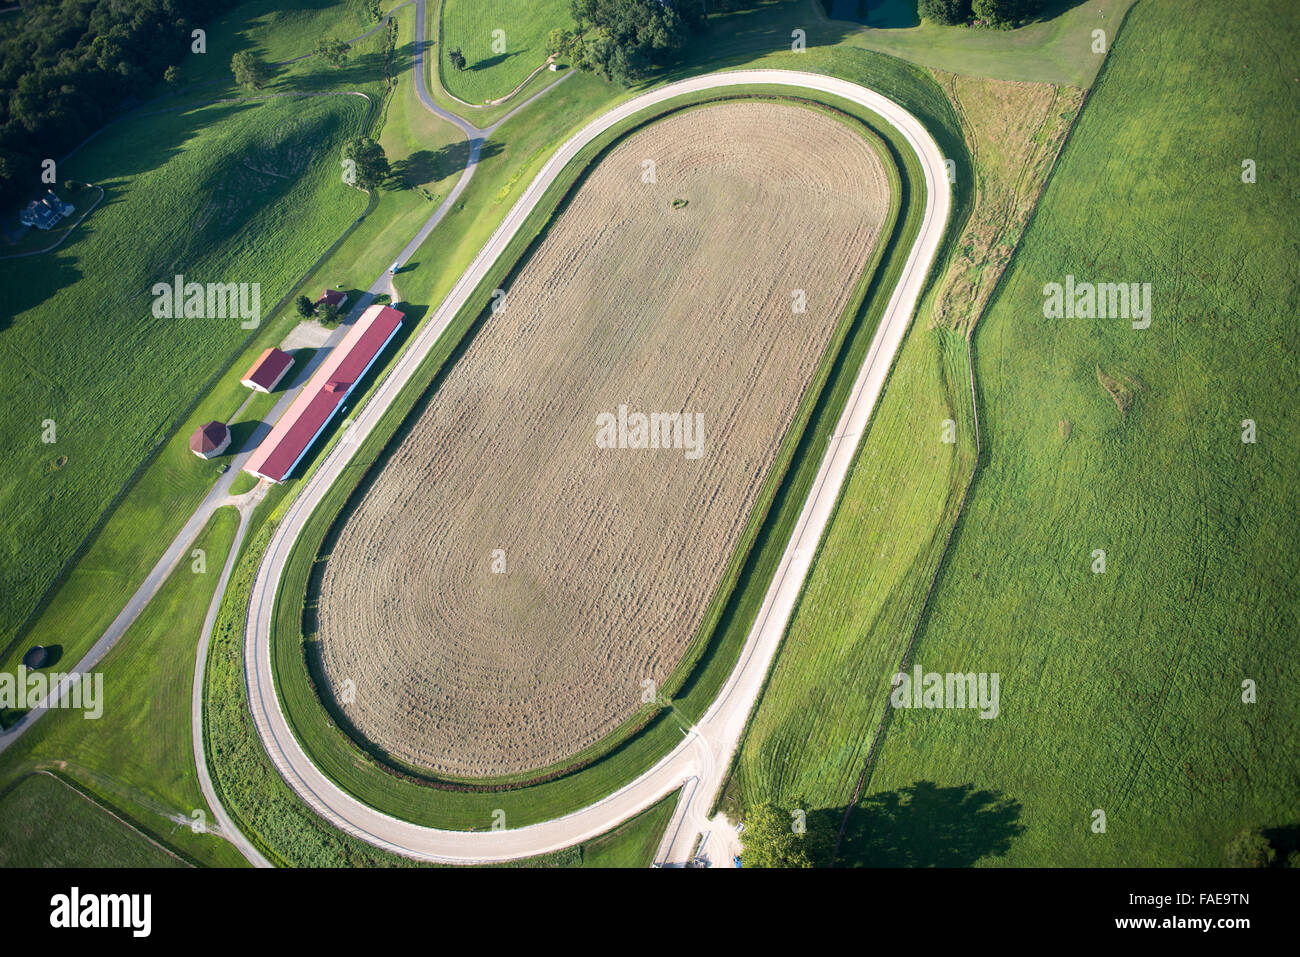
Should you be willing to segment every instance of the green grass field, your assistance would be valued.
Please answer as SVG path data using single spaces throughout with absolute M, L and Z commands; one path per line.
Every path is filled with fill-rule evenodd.
M 1075 129 L 1000 289 L 974 334 L 984 459 L 910 660 L 928 670 L 1000 674 L 1000 716 L 986 721 L 969 711 L 895 709 L 841 854 L 841 863 L 1153 866 L 1222 864 L 1226 840 L 1244 828 L 1295 826 L 1297 665 L 1288 643 L 1296 628 L 1296 446 L 1287 439 L 1296 422 L 1297 343 L 1291 310 L 1300 280 L 1294 257 L 1278 242 L 1296 216 L 1294 72 L 1264 47 L 1255 66 L 1240 61 L 1261 36 L 1294 34 L 1298 13 L 1281 2 L 1225 10 L 1148 0 L 1134 7 Z M 745 800 L 774 792 L 791 803 L 803 800 L 836 828 L 859 768 L 820 775 L 817 760 L 833 765 L 841 748 L 864 753 L 876 728 L 869 718 L 843 722 L 784 773 L 777 752 L 750 757 Z M 1043 286 L 1070 273 L 1082 280 L 1151 282 L 1155 313 L 1151 328 L 1136 331 L 1127 320 L 1045 320 Z M 837 680 L 862 687 L 879 715 L 897 659 L 890 649 L 849 663 Z M 827 671 L 810 665 L 794 677 L 783 709 L 792 713 L 826 691 Z M 859 549 L 834 556 L 863 589 L 872 581 Z M 1134 400 L 1125 415 L 1101 383 L 1105 377 L 1129 383 Z M 1259 163 L 1259 183 L 1242 183 L 1242 159 Z M 1242 443 L 1242 420 L 1258 422 L 1258 442 Z M 1259 684 L 1258 704 L 1241 702 L 1246 678 Z M 1107 551 L 1106 572 L 1093 573 L 1095 548 Z M 1105 834 L 1091 828 L 1098 809 L 1106 814 Z M 873 635 L 871 619 L 846 623 Z M 879 487 L 857 492 L 868 508 Z M 822 559 L 843 529 L 837 520 Z
M 586 868 L 644 868 L 653 865 L 656 851 L 676 806 L 678 798 L 674 793 L 607 834 L 582 846 L 582 866 Z
M 237 353 L 184 357 L 205 376 L 166 398 L 180 409 L 210 385 L 207 393 L 105 515 L 103 529 L 93 537 L 25 633 L 23 642 L 0 656 L 0 667 L 12 664 L 17 654 L 31 643 L 59 643 L 71 657 L 89 645 L 109 623 L 216 478 L 216 466 L 229 455 L 205 464 L 188 453 L 187 437 L 196 426 L 213 418 L 229 422 L 251 393 L 238 384 L 238 376 L 266 345 L 277 343 L 297 321 L 291 309 L 269 316 L 257 336 Z M 383 192 L 371 213 L 309 277 L 305 287 L 342 282 L 351 288 L 368 285 L 409 236 L 393 229 L 395 223 L 410 231 L 432 211 L 433 205 L 413 188 Z M 131 154 L 136 137 L 165 143 L 182 112 L 140 117 L 109 128 L 77 155 L 90 168 L 106 158 Z M 289 274 L 288 268 L 303 268 L 347 227 L 355 210 L 364 206 L 364 196 L 348 190 L 342 206 L 329 201 L 322 223 L 333 222 L 331 236 L 313 220 L 299 238 L 285 239 L 289 265 L 276 271 L 285 276 L 283 293 L 298 276 Z M 304 61 L 281 79 L 285 88 L 355 83 L 378 94 L 380 36 L 356 46 L 357 62 L 348 75 Z M 275 105 L 264 121 L 273 127 L 298 110 L 291 100 L 274 100 L 259 106 L 240 105 L 231 116 L 202 107 L 193 114 L 210 120 L 223 116 L 191 146 L 201 149 L 249 123 L 247 117 Z M 25 595 L 43 590 L 35 559 L 24 554 L 8 599 L 16 603 Z M 94 298 L 105 283 L 116 289 L 123 280 L 93 272 L 76 280 L 63 294 Z M 247 434 L 258 417 L 269 411 L 271 399 L 257 396 L 233 423 L 236 438 Z M 409 75 L 414 11 L 405 9 L 404 33 L 394 66 Z M 359 117 L 365 101 L 354 97 L 303 100 L 315 111 L 328 102 Z M 297 210 L 284 207 L 276 217 L 280 237 L 301 217 L 315 217 L 309 209 Z M 194 339 L 195 320 L 178 320 L 172 329 L 180 348 Z M 328 189 L 319 197 L 333 196 L 334 179 L 329 161 L 317 165 Z M 192 167 L 165 165 L 154 182 L 171 183 L 164 176 L 188 174 Z M 4 618 L 6 629 L 0 631 L 1 652 L 22 618 Z M 390 146 L 390 156 L 398 165 L 409 157 L 400 140 Z M 98 454 L 121 456 L 122 446 L 101 440 Z M 157 441 L 172 423 L 152 420 L 148 429 Z M 119 389 L 115 401 L 139 404 L 139 396 Z M 234 166 L 257 157 L 232 154 L 223 161 Z M 41 256 L 0 265 L 18 269 L 23 262 L 40 266 Z M 116 247 L 114 239 L 101 236 L 93 250 Z M 107 495 L 109 477 L 96 473 L 92 478 Z M 206 87 L 190 99 L 210 98 L 221 91 Z M 112 388 L 114 379 L 102 375 L 95 377 L 101 388 Z M 269 311 L 275 300 L 264 286 L 263 309 Z M 59 444 L 63 444 L 69 433 L 57 419 Z M 69 329 L 76 328 L 71 316 L 56 319 Z M 36 306 L 28 315 L 42 317 L 46 306 Z M 116 225 L 126 228 L 137 221 L 121 217 Z M 248 28 L 249 36 L 264 36 L 264 28 Z M 133 339 L 137 352 L 152 340 Z M 93 524 L 93 516 L 79 528 L 83 536 Z M 227 372 L 214 381 L 210 378 L 228 362 Z M 84 225 L 101 221 L 102 207 Z M 184 199 L 183 182 L 170 190 Z M 156 106 L 165 107 L 177 98 L 168 96 Z M 128 195 L 122 205 L 144 202 Z M 227 244 L 233 248 L 242 240 L 235 234 Z M 72 241 L 56 254 L 77 249 Z M 7 549 L 17 549 L 17 541 L 5 540 Z M 258 250 L 269 263 L 282 262 Z M 84 495 L 89 491 L 77 485 L 71 491 Z M 193 203 L 207 202 L 203 196 L 191 196 Z M 124 460 L 113 465 L 124 470 L 130 463 Z M 71 455 L 58 477 L 74 462 Z M 81 351 L 90 353 L 89 336 Z M 135 214 L 148 224 L 147 212 Z M 294 265 L 291 256 L 306 257 Z M 55 505 L 37 502 L 48 511 Z M 137 417 L 150 410 L 135 409 Z M 57 515 L 52 528 L 61 528 Z
M 0 867 L 116 867 L 169 868 L 186 866 L 185 862 L 149 840 L 131 826 L 58 779 L 48 774 L 31 774 L 0 795 Z
M 441 80 L 449 93 L 468 103 L 477 105 L 505 97 L 546 61 L 546 39 L 552 28 L 573 26 L 569 0 L 442 0 L 441 27 L 437 49 Z M 454 70 L 447 58 L 448 51 L 459 47 L 468 62 L 463 71 Z
M 236 409 L 242 390 L 225 377 L 130 491 L 38 623 L 32 640 L 46 627 L 94 636 L 111 617 L 210 481 L 185 470 L 198 462 L 184 449 L 184 434 L 196 423 Z M 438 302 L 520 191 L 565 135 L 627 94 L 581 74 L 512 121 L 489 143 L 472 185 L 404 274 L 403 297 L 418 304 Z M 673 77 L 734 65 L 779 66 L 848 76 L 902 101 L 934 129 L 946 153 L 961 157 L 960 137 L 945 95 L 923 72 L 869 51 L 885 32 L 811 22 L 808 54 L 788 53 L 790 25 L 803 26 L 810 6 L 791 1 L 730 17 L 688 49 L 688 60 Z M 411 6 L 400 13 L 399 80 L 382 132 L 391 159 L 412 159 L 411 168 L 433 178 L 413 181 L 414 189 L 384 195 L 373 212 L 310 281 L 369 283 L 422 218 L 436 204 L 419 191 L 435 196 L 450 186 L 458 144 L 451 128 L 429 117 L 416 105 L 409 71 Z M 282 860 L 320 863 L 397 861 L 321 826 L 298 804 L 265 762 L 240 721 L 238 691 L 233 681 L 222 687 L 229 748 L 220 759 L 238 772 L 228 780 L 249 788 L 244 813 L 268 811 L 255 802 L 270 795 L 274 800 L 258 838 L 282 851 Z M 946 480 L 924 473 L 936 450 L 917 442 L 913 450 L 880 449 L 880 469 L 902 468 L 923 479 L 914 498 L 890 512 L 909 532 L 878 576 L 884 598 L 866 596 L 854 609 L 868 609 L 881 624 L 900 614 L 902 597 L 927 577 L 936 546 L 922 535 L 928 509 L 932 529 L 950 520 L 951 497 L 940 493 Z M 1087 74 L 1088 61 L 1069 59 L 1082 12 L 1098 6 L 1113 15 L 1127 4 L 1101 2 L 1067 10 L 1052 36 L 1015 51 L 1025 32 L 992 35 L 998 48 L 962 62 L 970 71 L 1002 76 L 1031 64 L 1024 78 L 1039 79 Z M 350 3 L 279 13 L 251 3 L 230 16 L 265 17 L 241 39 L 275 60 L 308 51 L 319 33 L 346 36 L 369 28 Z M 923 346 L 910 341 L 898 366 L 898 391 L 952 392 L 953 343 L 933 332 Z M 283 72 L 272 89 L 326 89 L 360 82 L 371 63 L 358 56 L 343 71 L 320 69 L 308 60 Z M 186 67 L 186 79 L 228 79 L 229 50 L 220 64 L 215 57 Z M 888 34 L 897 54 L 922 63 L 943 44 L 918 45 L 909 52 L 900 31 Z M 860 535 L 863 549 L 882 540 L 863 514 L 844 539 Z M 824 595 L 854 591 L 853 578 L 827 574 Z M 900 407 L 897 417 L 927 435 L 926 415 L 910 419 Z M 482 72 L 486 77 L 524 59 L 514 55 Z M 186 89 L 175 97 L 179 102 L 218 94 Z M 768 727 L 774 741 L 791 732 L 776 719 Z M 803 776 L 821 774 L 815 760 L 801 758 Z M 238 676 L 238 660 L 223 661 L 225 680 Z M 855 756 L 845 753 L 826 765 L 851 767 Z M 781 793 L 801 788 L 789 777 L 780 780 Z M 693 697 L 707 702 L 708 687 L 700 687 Z M 850 633 L 853 622 L 827 624 Z M 959 68 L 953 61 L 938 59 L 936 65 Z M 910 547 L 916 557 L 910 564 L 903 558 Z
M 163 439 L 195 398 L 252 335 L 239 318 L 154 318 L 151 286 L 180 272 L 188 281 L 259 283 L 262 306 L 268 312 L 298 277 L 364 207 L 365 196 L 346 187 L 324 157 L 359 130 L 366 103 L 352 96 L 212 106 L 126 121 L 95 140 L 64 166 L 67 174 L 103 185 L 109 195 L 63 247 L 44 256 L 0 263 L 0 280 L 9 292 L 13 320 L 0 332 L 0 364 L 10 382 L 10 398 L 0 413 L 0 440 L 13 451 L 0 485 L 8 533 L 0 547 L 0 571 L 6 583 L 0 602 L 1 640 L 7 643 L 60 568 L 70 559 L 136 468 Z M 178 483 L 195 489 L 211 482 L 214 466 L 192 459 L 175 463 Z
M 1040 81 L 1084 87 L 1090 86 L 1105 56 L 1093 50 L 1093 30 L 1104 30 L 1106 49 L 1117 33 L 1125 13 L 1135 0 L 1088 0 L 1084 2 L 1059 1 L 1046 3 L 1046 17 L 1015 30 L 976 29 L 917 21 L 915 26 L 892 25 L 888 27 L 856 30 L 845 42 L 889 54 L 926 66 L 951 72 L 1019 81 Z M 896 24 L 906 23 L 911 18 L 901 17 L 891 21 Z M 909 5 L 915 14 L 915 3 Z
M 1006 262 L 994 252 L 1013 249 L 1042 186 L 1066 127 L 1076 114 L 1079 99 L 1066 88 L 944 76 L 973 155 L 978 156 L 978 193 L 964 228 L 957 234 L 908 334 L 804 591 L 760 705 L 751 721 L 722 802 L 734 818 L 764 799 L 786 806 L 828 810 L 848 803 L 871 741 L 883 711 L 889 677 L 917 626 L 926 596 L 974 469 L 976 449 L 966 331 L 981 311 Z M 944 443 L 942 422 L 953 420 L 952 444 Z M 956 196 L 970 197 L 959 176 Z
M 194 557 L 183 560 L 146 609 L 95 669 L 104 675 L 105 702 L 102 717 L 90 722 L 74 711 L 51 711 L 0 756 L 0 789 L 24 778 L 34 768 L 54 768 L 105 804 L 124 811 L 137 826 L 197 861 L 226 866 L 241 864 L 242 859 L 226 841 L 192 833 L 186 822 L 200 809 L 209 823 L 213 818 L 200 792 L 191 749 L 190 709 L 195 650 L 200 630 L 238 524 L 234 509 L 219 509 L 193 546 L 202 551 L 202 573 L 195 572 Z M 18 827 L 0 802 L 0 831 Z
M 230 60 L 236 52 L 248 51 L 272 63 L 281 63 L 311 53 L 319 39 L 329 37 L 349 41 L 364 34 L 376 26 L 376 22 L 368 19 L 361 0 L 254 0 L 234 8 L 207 27 L 208 47 L 206 54 L 188 57 L 181 68 L 185 81 L 211 81 L 230 82 Z M 380 6 L 386 11 L 398 5 L 402 0 L 384 0 Z
M 922 317 L 909 332 L 815 560 L 737 761 L 736 773 L 745 805 L 771 800 L 782 806 L 818 809 L 841 806 L 848 801 L 884 704 L 889 679 L 915 624 L 975 458 L 965 340 L 955 332 L 931 328 Z M 942 422 L 955 420 L 957 443 L 942 442 Z

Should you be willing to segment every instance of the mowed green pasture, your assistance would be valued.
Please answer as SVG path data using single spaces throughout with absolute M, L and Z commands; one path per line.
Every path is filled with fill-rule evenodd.
M 741 794 L 728 796 L 729 810 L 770 800 L 781 806 L 820 810 L 847 805 L 886 702 L 890 680 L 914 629 L 976 457 L 965 338 L 949 330 L 930 327 L 925 306 L 907 336 L 813 564 L 766 687 L 748 727 L 733 772 Z M 955 442 L 944 442 L 944 421 L 953 421 Z
M 442 0 L 441 27 L 438 46 L 434 50 L 439 58 L 440 78 L 448 92 L 470 104 L 480 105 L 508 95 L 546 61 L 546 40 L 553 27 L 573 27 L 569 0 Z M 461 49 L 468 63 L 463 71 L 456 70 L 447 58 L 448 50 Z
M 1108 49 L 1133 0 L 1092 0 L 1076 3 L 1066 0 L 1048 5 L 1046 18 L 1015 30 L 989 30 L 921 24 L 914 27 L 875 28 L 825 17 L 819 0 L 767 0 L 756 7 L 722 16 L 710 15 L 709 29 L 688 39 L 682 64 L 667 71 L 674 76 L 745 66 L 829 71 L 814 61 L 827 55 L 843 62 L 846 54 L 884 54 L 921 66 L 963 74 L 1009 80 L 1047 82 L 1085 87 L 1091 84 L 1106 55 L 1094 52 L 1092 30 L 1104 30 Z M 894 88 L 887 73 L 877 90 L 896 99 L 907 94 L 905 87 Z M 794 30 L 804 30 L 806 50 L 792 54 L 792 35 Z M 880 5 L 872 0 L 873 15 Z
M 94 670 L 103 674 L 104 701 L 102 717 L 89 721 L 78 711 L 51 710 L 0 755 L 0 790 L 37 768 L 55 768 L 99 801 L 121 811 L 139 828 L 197 861 L 225 866 L 243 864 L 243 859 L 226 841 L 210 836 L 193 834 L 188 823 L 198 809 L 210 824 L 214 819 L 200 791 L 192 753 L 190 711 L 196 647 L 208 608 L 236 532 L 239 517 L 233 508 L 219 509 L 193 545 L 203 556 L 193 554 L 181 562 L 148 606 Z M 0 832 L 17 826 L 6 802 L 0 802 Z
M 1057 0 L 1045 3 L 1044 17 L 1014 30 L 974 29 L 962 26 L 947 26 L 911 18 L 897 18 L 895 26 L 856 30 L 846 42 L 896 56 L 930 67 L 956 73 L 1022 81 L 1040 81 L 1084 87 L 1090 86 L 1133 0 Z M 1094 30 L 1104 31 L 1099 50 L 1094 48 Z M 895 0 L 894 8 L 904 6 Z
M 29 775 L 0 795 L 0 867 L 113 867 L 170 868 L 187 866 L 186 862 L 153 843 L 138 831 L 54 776 L 39 773 Z
M 967 711 L 896 711 L 870 781 L 868 801 L 884 807 L 894 794 L 912 823 L 917 862 L 931 861 L 942 843 L 963 843 L 979 863 L 1017 865 L 1193 866 L 1222 864 L 1224 843 L 1243 828 L 1296 826 L 1300 660 L 1295 653 L 1300 565 L 1297 492 L 1300 352 L 1294 312 L 1300 277 L 1291 237 L 1299 208 L 1295 60 L 1280 39 L 1300 32 L 1300 10 L 1285 0 L 1224 6 L 1145 0 L 1131 11 L 999 292 L 975 333 L 985 457 L 913 656 L 927 671 L 999 672 L 1001 711 L 993 721 Z M 1153 323 L 1136 331 L 1126 319 L 1044 319 L 1043 286 L 1068 274 L 1082 280 L 1152 283 Z M 1099 381 L 1099 373 L 1130 383 L 1135 398 L 1124 416 Z M 870 841 L 844 849 L 846 860 L 873 860 Z M 1257 162 L 1258 183 L 1242 183 L 1244 159 Z M 1257 442 L 1242 443 L 1245 419 L 1256 422 Z M 1257 702 L 1242 703 L 1246 680 L 1257 684 Z M 1106 552 L 1105 573 L 1094 573 L 1096 549 Z M 1095 811 L 1105 812 L 1105 833 L 1094 832 Z
M 190 55 L 181 66 L 184 81 L 231 81 L 230 61 L 235 52 L 247 51 L 272 63 L 281 63 L 312 53 L 319 39 L 327 37 L 350 41 L 370 31 L 378 24 L 367 16 L 361 0 L 255 0 L 230 10 L 207 27 L 207 53 Z M 385 11 L 397 6 L 402 0 L 381 0 L 381 8 Z
M 102 184 L 108 195 L 88 220 L 53 254 L 0 263 L 11 318 L 0 326 L 0 363 L 9 383 L 9 399 L 0 410 L 0 439 L 10 451 L 0 488 L 7 533 L 1 543 L 0 662 L 13 664 L 15 648 L 5 648 L 64 564 L 73 556 L 131 476 L 256 330 L 243 329 L 239 318 L 163 319 L 153 317 L 151 287 L 180 273 L 189 281 L 259 283 L 263 316 L 365 207 L 365 195 L 342 184 L 333 160 L 344 139 L 359 132 L 367 104 L 360 97 L 340 96 L 221 104 L 131 119 L 112 127 L 61 166 L 62 174 Z M 215 478 L 214 466 L 192 457 L 173 460 L 168 481 L 181 501 L 192 502 Z M 122 576 L 123 565 L 111 560 L 100 567 L 103 576 Z
M 582 845 L 582 868 L 643 868 L 652 866 L 660 842 L 677 804 L 678 794 L 672 794 L 608 833 Z

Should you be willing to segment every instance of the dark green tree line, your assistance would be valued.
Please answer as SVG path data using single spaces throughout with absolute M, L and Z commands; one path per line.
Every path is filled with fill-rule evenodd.
M 40 162 L 47 158 L 59 158 L 119 112 L 134 103 L 190 52 L 193 30 L 235 5 L 235 0 L 115 0 L 111 3 L 88 3 L 83 0 L 22 0 L 23 11 L 11 20 L 0 40 L 0 209 L 11 209 L 40 191 Z

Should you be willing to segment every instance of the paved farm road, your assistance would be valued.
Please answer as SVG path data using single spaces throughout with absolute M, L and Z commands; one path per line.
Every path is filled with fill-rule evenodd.
M 904 109 L 877 93 L 838 78 L 789 71 L 747 70 L 700 76 L 659 88 L 615 107 L 568 140 L 545 165 L 435 312 L 430 316 L 361 411 L 353 417 L 356 441 L 335 446 L 320 462 L 275 531 L 253 589 L 245 641 L 245 658 L 254 723 L 270 757 L 291 787 L 312 809 L 336 826 L 379 847 L 424 860 L 457 863 L 494 862 L 548 853 L 597 836 L 677 790 L 684 792 L 659 853 L 660 864 L 679 865 L 691 861 L 700 835 L 712 827 L 705 819 L 763 683 L 858 444 L 907 327 L 948 219 L 951 197 L 943 155 L 920 123 Z M 735 668 L 706 714 L 681 744 L 633 782 L 591 805 L 563 817 L 517 829 L 471 832 L 432 829 L 396 819 L 364 804 L 331 782 L 307 757 L 290 728 L 273 689 L 270 626 L 276 589 L 292 546 L 318 502 L 472 293 L 563 167 L 593 138 L 640 109 L 692 92 L 756 83 L 813 89 L 866 106 L 900 130 L 920 159 L 928 188 L 923 223 L 830 442 L 811 491 Z

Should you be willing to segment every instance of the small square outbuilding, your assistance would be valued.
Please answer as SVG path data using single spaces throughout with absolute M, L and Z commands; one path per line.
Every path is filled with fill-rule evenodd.
M 249 388 L 265 393 L 272 392 L 295 362 L 291 355 L 273 346 L 264 351 L 241 380 L 241 384 Z

